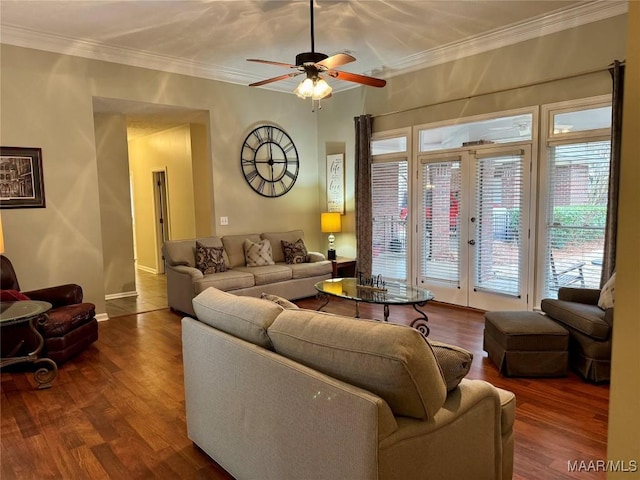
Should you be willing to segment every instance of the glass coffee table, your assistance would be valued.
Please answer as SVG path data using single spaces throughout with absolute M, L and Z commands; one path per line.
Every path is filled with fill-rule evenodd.
M 417 329 L 425 338 L 429 335 L 428 318 L 425 312 L 420 309 L 429 301 L 434 299 L 433 293 L 427 290 L 400 282 L 385 282 L 384 289 L 358 285 L 358 278 L 333 278 L 318 282 L 314 286 L 318 293 L 319 297 L 325 297 L 318 310 L 326 306 L 332 296 L 355 301 L 356 310 L 355 317 L 359 318 L 359 302 L 384 305 L 384 322 L 388 321 L 390 305 L 410 305 L 421 315 L 411 323 L 412 327 Z
M 17 355 L 27 339 L 17 338 L 17 343 L 7 354 L 3 351 L 0 360 L 0 368 L 11 365 L 25 362 L 44 365 L 37 369 L 34 375 L 39 389 L 49 388 L 57 375 L 58 370 L 57 365 L 53 360 L 40 356 L 45 341 L 36 327 L 47 323 L 46 312 L 52 308 L 52 304 L 43 301 L 24 300 L 26 301 L 0 302 L 0 326 L 4 330 L 12 326 L 28 325 L 30 332 L 37 341 L 37 346 L 32 352 L 21 356 Z

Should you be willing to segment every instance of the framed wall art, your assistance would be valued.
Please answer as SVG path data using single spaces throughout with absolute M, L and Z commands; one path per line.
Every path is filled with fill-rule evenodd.
M 26 208 L 30 207 L 45 208 L 45 201 L 42 165 L 42 156 L 40 148 L 9 147 L 0 147 L 0 208 Z
M 330 212 L 337 212 L 344 214 L 344 154 L 335 154 L 333 155 L 327 155 L 327 211 Z

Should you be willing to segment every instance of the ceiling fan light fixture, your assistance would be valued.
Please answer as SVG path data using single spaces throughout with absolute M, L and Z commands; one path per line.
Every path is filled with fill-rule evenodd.
M 308 77 L 300 83 L 293 93 L 297 95 L 300 98 L 305 99 L 313 96 L 314 90 L 314 82 L 312 78 Z
M 324 98 L 331 94 L 332 88 L 325 80 L 319 77 L 315 83 L 314 86 L 312 98 L 314 100 L 319 100 Z
M 332 88 L 325 80 L 320 77 L 313 77 L 309 76 L 299 84 L 293 93 L 297 95 L 300 98 L 305 99 L 310 97 L 314 100 L 319 100 L 324 98 L 331 94 Z

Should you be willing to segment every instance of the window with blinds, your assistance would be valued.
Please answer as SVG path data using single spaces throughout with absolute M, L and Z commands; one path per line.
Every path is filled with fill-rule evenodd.
M 473 223 L 475 227 L 475 260 L 474 289 L 478 291 L 490 291 L 512 296 L 519 296 L 521 291 L 521 274 L 522 239 L 521 216 L 523 208 L 523 192 L 524 164 L 522 155 L 516 154 L 508 156 L 477 158 L 476 169 L 475 213 Z
M 461 160 L 441 162 L 430 162 L 422 165 L 421 185 L 422 197 L 422 209 L 420 213 L 421 237 L 420 235 L 421 249 L 420 262 L 421 276 L 432 280 L 459 285 L 460 281 L 460 231 L 459 208 L 461 181 Z
M 556 298 L 558 289 L 565 286 L 576 287 L 599 288 L 600 284 L 608 194 L 608 185 L 610 154 L 610 140 L 552 145 L 548 148 L 548 197 L 546 255 L 546 267 L 544 289 L 544 296 L 548 298 Z
M 407 245 L 408 195 L 408 163 L 405 159 L 396 161 L 373 162 L 371 170 L 372 184 L 372 271 L 373 275 L 381 275 L 386 279 L 402 281 L 407 281 Z

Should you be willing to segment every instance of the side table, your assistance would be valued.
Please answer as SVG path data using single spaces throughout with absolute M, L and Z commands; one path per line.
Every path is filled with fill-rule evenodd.
M 345 257 L 337 257 L 337 259 L 332 261 L 332 265 L 333 269 L 332 274 L 332 278 L 339 278 L 356 277 L 356 259 Z
M 40 356 L 45 341 L 36 326 L 46 324 L 47 320 L 46 312 L 53 307 L 49 302 L 26 300 L 25 301 L 7 302 L 0 303 L 0 327 L 4 329 L 10 326 L 16 326 L 28 324 L 29 330 L 35 337 L 38 343 L 35 350 L 23 356 L 16 356 L 20 349 L 25 343 L 24 339 L 19 340 L 7 355 L 0 358 L 0 368 L 11 365 L 23 363 L 45 364 L 33 373 L 39 389 L 49 388 L 57 375 L 58 367 L 54 361 Z

